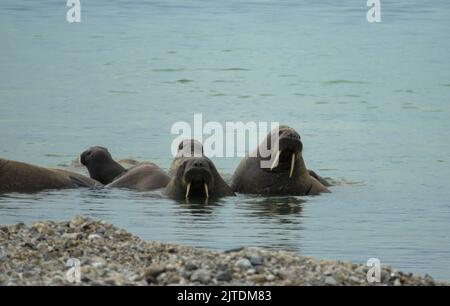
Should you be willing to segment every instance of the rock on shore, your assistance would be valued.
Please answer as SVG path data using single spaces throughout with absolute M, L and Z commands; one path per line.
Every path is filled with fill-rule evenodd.
M 318 260 L 308 257 L 302 257 L 289 252 L 268 250 L 257 248 L 246 248 L 221 252 L 153 242 L 146 242 L 127 232 L 103 221 L 97 221 L 77 215 L 73 220 L 64 222 L 37 222 L 29 227 L 21 223 L 10 226 L 0 226 L 0 285 L 72 285 L 67 275 L 70 268 L 65 265 L 71 257 L 80 261 L 80 285 L 271 285 L 371 285 L 366 281 L 367 266 L 338 261 Z M 381 275 L 381 285 L 444 285 L 435 281 L 429 276 L 422 277 L 396 271 L 388 267 L 383 267 Z

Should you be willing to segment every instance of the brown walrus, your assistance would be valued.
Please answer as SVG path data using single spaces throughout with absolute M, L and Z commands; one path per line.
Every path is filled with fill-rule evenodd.
M 50 169 L 15 161 L 3 159 L 0 159 L 0 193 L 21 192 L 36 192 L 51 189 L 65 189 L 83 187 L 100 187 L 101 185 L 94 180 L 83 175 L 60 169 Z
M 80 155 L 80 162 L 87 167 L 91 178 L 95 179 L 106 185 L 106 187 L 111 187 L 132 189 L 140 191 L 149 191 L 165 187 L 169 181 L 168 175 L 160 168 L 155 164 L 150 162 L 140 163 L 136 162 L 136 165 L 128 169 L 127 169 L 113 159 L 111 155 L 107 149 L 99 146 L 89 148 Z M 134 160 L 132 163 L 126 159 L 126 163 L 134 164 Z
M 88 149 L 83 152 L 80 156 L 80 163 L 88 169 L 90 177 L 106 185 L 114 181 L 118 177 L 126 172 L 125 168 L 113 159 L 107 148 L 99 146 L 95 146 Z
M 329 192 L 325 185 L 319 181 L 327 182 L 312 171 L 308 171 L 302 156 L 303 145 L 300 139 L 300 135 L 293 129 L 287 126 L 280 126 L 278 135 L 274 134 L 276 130 L 272 131 L 253 153 L 242 160 L 235 171 L 232 180 L 232 187 L 235 192 L 243 193 L 269 195 L 317 195 L 324 192 Z M 261 153 L 264 149 L 269 150 L 273 161 L 271 167 L 265 168 L 261 167 L 261 161 L 268 161 L 271 157 L 263 158 Z M 275 153 L 276 148 L 271 148 L 271 137 L 278 138 L 279 144 L 278 150 Z
M 123 174 L 117 178 L 111 183 L 105 186 L 108 187 L 122 188 L 133 189 L 139 191 L 149 191 L 166 187 L 170 180 L 170 178 L 165 171 L 155 164 L 154 163 L 146 162 L 138 165 L 129 169 Z
M 174 158 L 176 161 L 173 165 L 172 176 L 170 181 L 165 190 L 165 195 L 175 199 L 217 199 L 223 197 L 235 195 L 232 189 L 225 182 L 218 172 L 212 161 L 208 158 L 204 156 L 197 157 L 195 156 L 178 156 Z
M 173 176 L 175 174 L 180 162 L 181 162 L 183 157 L 199 157 L 203 156 L 203 147 L 202 143 L 197 140 L 193 139 L 185 139 L 180 142 L 177 149 L 177 153 L 171 164 L 169 168 L 169 176 Z

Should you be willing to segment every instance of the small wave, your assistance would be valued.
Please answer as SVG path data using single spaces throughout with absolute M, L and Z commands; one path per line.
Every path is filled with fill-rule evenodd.
M 347 80 L 341 79 L 343 80 L 331 80 L 323 82 L 321 82 L 325 85 L 332 85 L 349 84 L 367 84 L 367 82 L 363 81 L 359 81 Z
M 182 72 L 187 70 L 184 68 L 161 68 L 159 69 L 152 69 L 153 72 Z
M 120 95 L 125 94 L 136 94 L 138 93 L 133 91 L 117 90 L 108 90 L 108 93 Z
M 232 68 L 225 68 L 215 69 L 215 71 L 251 71 L 250 69 L 244 68 L 234 67 Z
M 188 79 L 180 79 L 175 82 L 180 83 L 184 84 L 194 82 L 194 80 Z

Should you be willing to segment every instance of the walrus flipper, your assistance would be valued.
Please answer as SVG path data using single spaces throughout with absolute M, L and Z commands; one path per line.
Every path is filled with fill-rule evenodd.
M 308 170 L 309 174 L 317 180 L 322 184 L 327 187 L 329 187 L 333 185 L 330 183 L 325 179 L 317 174 L 317 173 L 312 170 Z
M 79 177 L 71 175 L 69 175 L 69 179 L 70 179 L 72 183 L 74 188 L 88 188 L 97 187 L 98 185 L 94 183 L 86 181 Z

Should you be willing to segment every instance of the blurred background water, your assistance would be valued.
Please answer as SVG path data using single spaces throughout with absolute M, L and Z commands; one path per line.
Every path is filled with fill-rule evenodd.
M 403 270 L 431 275 L 438 279 L 450 280 L 450 187 L 449 101 L 450 95 L 450 2 L 442 0 L 430 1 L 421 0 L 382 2 L 382 23 L 371 24 L 366 21 L 366 0 L 338 1 L 252 0 L 186 0 L 136 1 L 114 0 L 82 1 L 82 23 L 70 25 L 66 20 L 66 1 L 1 0 L 0 8 L 0 157 L 48 166 L 67 166 L 82 151 L 93 144 L 107 146 L 116 158 L 130 157 L 153 161 L 166 168 L 170 163 L 171 125 L 178 120 L 193 123 L 193 113 L 202 113 L 204 121 L 276 121 L 295 127 L 302 134 L 307 165 L 322 175 L 340 181 L 331 194 L 315 197 L 286 197 L 266 198 L 242 195 L 205 206 L 178 203 L 165 199 L 160 192 L 141 193 L 119 190 L 96 190 L 51 191 L 30 195 L 14 194 L 0 197 L 0 223 L 30 222 L 42 219 L 63 220 L 80 213 L 112 222 L 146 239 L 219 249 L 248 245 L 285 249 L 322 258 L 349 260 L 362 263 L 372 256 Z M 225 176 L 231 175 L 239 158 L 213 158 L 216 165 Z

